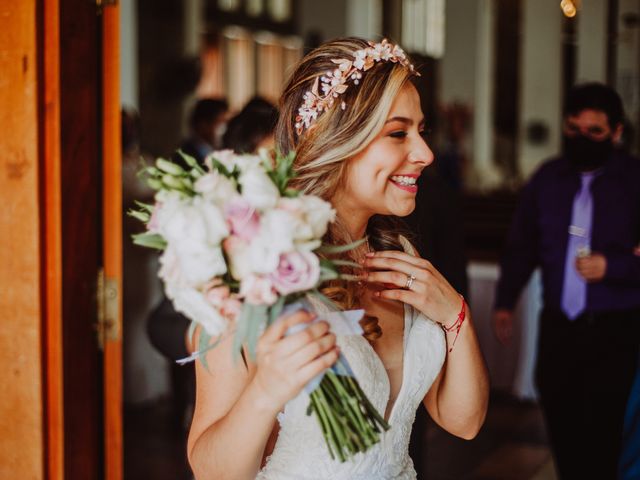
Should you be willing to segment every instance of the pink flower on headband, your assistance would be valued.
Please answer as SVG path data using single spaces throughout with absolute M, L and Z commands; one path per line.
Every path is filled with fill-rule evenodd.
M 315 80 L 311 90 L 304 93 L 302 105 L 299 107 L 295 125 L 297 134 L 301 135 L 304 129 L 309 129 L 321 113 L 331 108 L 336 98 L 348 89 L 347 81 L 351 80 L 357 86 L 362 77 L 362 73 L 373 67 L 376 62 L 387 61 L 400 64 L 407 68 L 414 74 L 419 76 L 419 73 L 414 70 L 414 66 L 408 62 L 405 52 L 397 45 L 393 45 L 383 38 L 382 42 L 376 43 L 369 42 L 370 47 L 354 52 L 354 60 L 344 59 L 331 59 L 333 63 L 337 65 L 335 69 L 326 72 Z M 346 103 L 342 100 L 341 108 L 346 110 Z

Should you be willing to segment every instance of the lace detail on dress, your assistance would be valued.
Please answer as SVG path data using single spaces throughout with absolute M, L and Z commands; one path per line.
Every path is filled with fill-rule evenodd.
M 264 468 L 256 478 L 260 480 L 299 480 L 352 479 L 357 480 L 388 479 L 415 480 L 415 471 L 408 453 L 408 444 L 416 410 L 442 367 L 446 353 L 444 334 L 439 326 L 405 304 L 405 318 L 403 381 L 397 398 L 389 416 L 390 430 L 381 435 L 381 441 L 364 454 L 357 454 L 351 460 L 341 463 L 330 458 L 319 425 L 314 417 L 305 415 L 310 398 L 304 392 L 287 404 L 283 413 L 278 416 L 280 431 L 276 445 Z M 338 343 L 358 379 L 363 390 L 379 412 L 385 412 L 390 392 L 389 379 L 380 359 L 366 339 L 359 335 L 338 337 Z

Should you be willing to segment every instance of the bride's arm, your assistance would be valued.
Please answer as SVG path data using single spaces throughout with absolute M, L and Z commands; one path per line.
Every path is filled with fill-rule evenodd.
M 452 351 L 448 352 L 443 368 L 425 397 L 424 404 L 434 421 L 447 431 L 462 438 L 471 439 L 475 437 L 484 422 L 488 405 L 489 384 L 487 371 L 477 338 L 469 310 L 467 308 L 467 313 Z M 450 347 L 456 335 L 455 331 L 447 334 L 447 352 Z
M 470 439 L 476 435 L 484 421 L 488 404 L 488 395 L 489 387 L 488 376 L 469 310 L 466 308 L 466 315 L 453 351 L 448 354 L 443 368 L 424 399 L 424 403 L 433 419 L 448 432 L 463 438 Z M 452 325 L 457 319 L 462 306 L 462 299 L 431 263 L 419 257 L 396 251 L 383 251 L 368 254 L 363 264 L 369 270 L 363 276 L 365 280 L 385 285 L 386 289 L 377 293 L 381 298 L 400 301 L 410 305 L 428 317 L 446 326 Z M 447 349 L 451 348 L 455 335 L 455 331 L 447 334 Z
M 301 332 L 284 338 L 285 331 L 294 324 L 310 321 L 310 315 L 300 312 L 275 324 L 267 330 L 258 343 L 257 365 L 250 364 L 247 370 L 242 361 L 234 362 L 232 355 L 232 337 L 225 339 L 207 354 L 208 372 L 198 360 L 196 368 L 196 404 L 188 441 L 188 458 L 196 479 L 254 479 L 259 470 L 267 442 L 274 427 L 276 415 L 291 398 L 295 397 L 306 383 L 321 371 L 334 363 L 337 358 L 334 336 L 328 332 L 328 325 L 324 322 L 317 322 Z

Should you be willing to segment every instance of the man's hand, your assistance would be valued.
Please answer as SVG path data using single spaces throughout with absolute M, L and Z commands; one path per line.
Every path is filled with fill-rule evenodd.
M 511 310 L 503 309 L 499 309 L 494 312 L 493 319 L 494 325 L 494 332 L 499 341 L 504 345 L 508 345 L 510 343 L 513 336 L 513 313 Z
M 587 256 L 576 258 L 576 270 L 587 282 L 592 283 L 601 281 L 604 277 L 606 273 L 607 264 L 606 257 L 599 253 L 593 253 Z

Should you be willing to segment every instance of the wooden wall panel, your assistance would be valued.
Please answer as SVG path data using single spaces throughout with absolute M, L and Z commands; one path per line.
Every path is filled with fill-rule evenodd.
M 0 331 L 0 383 L 2 390 L 0 397 L 0 478 L 7 479 L 19 478 L 38 479 L 43 478 L 43 424 L 41 368 L 41 321 L 38 182 L 38 136 L 36 26 L 36 0 L 22 0 L 0 3 L 0 140 L 0 317 L 2 324 Z

